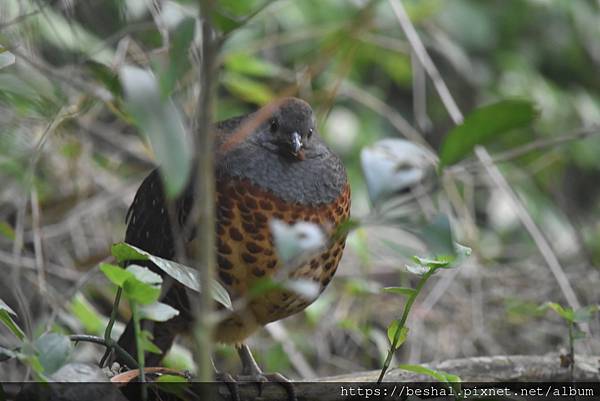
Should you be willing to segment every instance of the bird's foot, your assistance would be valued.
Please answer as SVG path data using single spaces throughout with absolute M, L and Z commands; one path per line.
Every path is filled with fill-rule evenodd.
M 240 383 L 256 383 L 258 387 L 258 396 L 260 397 L 262 394 L 264 383 L 278 383 L 284 388 L 288 396 L 288 401 L 297 401 L 297 396 L 295 388 L 292 382 L 279 373 L 264 373 L 260 371 L 253 371 L 249 372 L 243 372 L 242 374 L 234 376 L 228 373 L 218 372 L 215 376 L 215 380 L 223 382 L 227 385 L 232 397 L 233 401 L 241 401 L 239 386 Z

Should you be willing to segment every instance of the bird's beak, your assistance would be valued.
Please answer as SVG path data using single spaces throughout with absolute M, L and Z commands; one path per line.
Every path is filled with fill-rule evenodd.
M 297 132 L 293 132 L 291 136 L 291 151 L 293 155 L 294 156 L 301 160 L 305 159 L 304 158 L 303 145 L 301 135 Z

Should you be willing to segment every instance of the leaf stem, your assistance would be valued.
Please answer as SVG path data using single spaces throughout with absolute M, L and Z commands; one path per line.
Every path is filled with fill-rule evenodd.
M 574 347 L 574 334 L 573 330 L 574 322 L 571 320 L 569 320 L 568 323 L 569 346 L 569 350 L 570 366 L 570 380 L 573 381 L 574 375 L 575 358 Z
M 96 336 L 90 335 L 76 334 L 71 336 L 70 334 L 69 339 L 74 342 L 89 342 L 105 346 L 108 349 L 112 348 L 124 359 L 128 366 L 132 368 L 138 368 L 138 364 L 136 360 L 126 351 L 113 340 L 111 339 L 109 343 L 104 338 Z
M 392 343 L 377 381 L 378 384 L 380 384 L 391 363 L 391 360 L 396 350 L 400 335 L 406 323 L 408 316 L 416 298 L 424 286 L 427 281 L 438 268 L 433 267 L 422 276 L 417 285 L 413 294 L 408 299 L 404 307 L 402 316 L 396 329 Z
M 116 320 L 117 319 L 118 309 L 122 293 L 122 287 L 118 287 L 116 293 L 114 302 L 109 321 L 105 330 L 104 336 L 105 344 L 107 347 L 106 351 L 102 358 L 100 362 L 100 367 L 104 367 L 106 361 L 111 352 L 117 345 L 115 341 L 113 341 L 111 336 L 113 327 Z
M 135 340 L 136 344 L 138 362 L 140 375 L 141 389 L 141 397 L 143 401 L 147 400 L 147 388 L 145 384 L 146 382 L 144 366 L 145 366 L 145 351 L 144 346 L 142 340 L 142 335 L 140 321 L 140 317 L 137 302 L 130 300 L 130 306 L 132 313 L 132 317 L 134 325 Z

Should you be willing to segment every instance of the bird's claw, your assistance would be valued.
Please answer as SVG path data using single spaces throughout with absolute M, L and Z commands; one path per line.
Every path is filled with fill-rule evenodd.
M 286 391 L 288 395 L 288 401 L 298 401 L 295 388 L 292 382 L 279 373 L 267 373 L 257 372 L 249 374 L 244 374 L 233 376 L 228 373 L 219 372 L 215 374 L 215 379 L 225 383 L 228 387 L 233 401 L 241 401 L 239 386 L 240 383 L 256 383 L 258 387 L 258 396 L 260 397 L 262 394 L 264 383 L 270 382 L 280 384 Z

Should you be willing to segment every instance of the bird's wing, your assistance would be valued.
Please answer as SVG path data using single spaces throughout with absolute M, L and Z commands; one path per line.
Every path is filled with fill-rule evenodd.
M 171 221 L 165 198 L 163 186 L 158 169 L 154 169 L 145 179 L 140 186 L 130 207 L 127 213 L 126 219 L 127 227 L 125 242 L 142 249 L 154 255 L 169 259 L 173 258 L 174 254 L 174 249 L 173 236 L 171 228 Z M 180 202 L 174 202 L 175 210 L 174 216 L 178 216 L 180 213 L 178 209 Z

